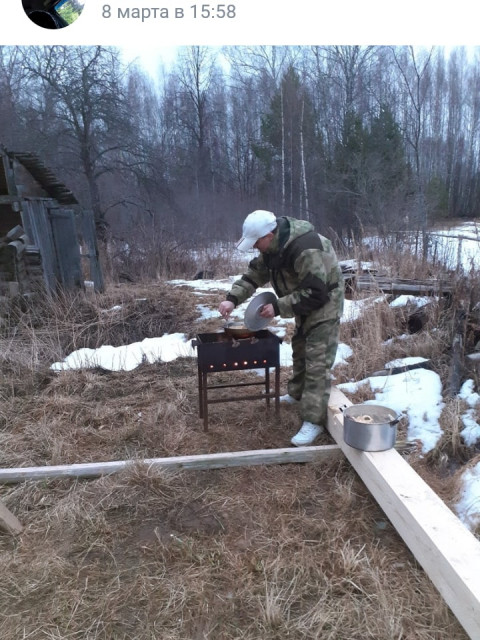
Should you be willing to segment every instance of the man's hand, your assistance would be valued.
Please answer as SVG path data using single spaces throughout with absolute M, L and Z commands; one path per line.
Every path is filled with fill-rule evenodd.
M 233 302 L 229 301 L 223 301 L 219 306 L 218 310 L 222 317 L 226 320 L 228 319 L 235 306 Z
M 261 317 L 266 318 L 271 318 L 275 317 L 275 312 L 274 308 L 272 304 L 265 304 L 262 308 L 260 314 Z

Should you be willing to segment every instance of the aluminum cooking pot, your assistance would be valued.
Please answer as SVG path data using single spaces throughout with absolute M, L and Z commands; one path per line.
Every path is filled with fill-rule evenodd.
M 344 422 L 344 441 L 351 446 L 362 451 L 382 451 L 390 449 L 395 446 L 396 436 L 396 426 L 400 419 L 396 412 L 386 407 L 372 404 L 361 404 L 357 405 L 353 405 L 343 410 Z

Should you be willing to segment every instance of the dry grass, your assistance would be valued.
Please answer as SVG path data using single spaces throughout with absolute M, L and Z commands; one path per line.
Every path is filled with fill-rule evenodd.
M 1 487 L 0 497 L 26 527 L 18 538 L 0 534 L 0 637 L 4 640 L 27 638 L 38 640 L 282 640 L 286 638 L 345 640 L 466 640 L 467 636 L 348 463 L 331 462 L 177 473 L 158 472 L 138 464 L 119 475 L 80 481 L 61 479 Z M 213 405 L 207 434 L 199 417 L 196 361 L 187 359 L 138 367 L 134 372 L 81 371 L 52 374 L 47 365 L 73 347 L 126 343 L 152 332 L 209 330 L 212 321 L 192 323 L 198 298 L 186 289 L 179 293 L 161 285 L 141 288 L 122 286 L 89 300 L 64 301 L 56 311 L 46 304 L 45 313 L 24 317 L 15 335 L 5 336 L 0 365 L 3 375 L 0 385 L 0 465 L 8 467 L 128 459 L 284 447 L 300 425 L 296 407 L 282 406 L 279 418 L 260 401 Z M 400 342 L 379 350 L 378 341 L 401 334 L 401 322 L 385 305 L 374 308 L 345 335 L 369 362 L 358 359 L 351 365 L 356 377 L 370 372 L 407 347 Z M 415 347 L 434 357 L 438 343 L 420 334 Z M 440 461 L 414 461 L 420 472 L 434 476 Z M 458 438 L 453 436 L 455 409 L 452 405 L 450 456 L 460 452 Z M 234 379 L 254 380 L 255 372 L 243 372 Z M 319 444 L 331 444 L 328 434 L 320 436 Z M 121 304 L 120 317 L 107 310 Z M 281 371 L 283 390 L 288 372 Z M 211 293 L 212 301 L 224 295 Z
M 449 464 L 453 464 L 454 468 L 457 468 L 466 462 L 471 458 L 472 454 L 471 448 L 466 445 L 460 434 L 464 426 L 461 420 L 461 415 L 466 412 L 467 407 L 466 402 L 456 397 L 446 399 L 445 406 L 442 412 L 440 420 L 440 426 L 443 432 L 442 438 L 434 449 L 428 456 L 428 461 L 432 463 L 437 463 L 441 466 L 448 468 Z
M 21 637 L 114 639 L 181 638 L 313 638 L 386 640 L 393 638 L 447 639 L 467 638 L 356 476 L 347 466 L 308 465 L 168 474 L 136 468 L 124 474 L 85 482 L 55 481 L 44 484 L 25 483 L 9 490 L 7 500 L 22 512 L 25 530 L 17 542 L 2 538 L 0 559 L 4 578 L 0 592 L 0 634 L 7 640 Z
M 135 235 L 129 238 L 129 242 L 112 240 L 108 246 L 108 251 L 103 253 L 102 260 L 107 277 L 113 282 L 123 281 L 141 283 L 162 279 L 179 278 L 191 279 L 202 273 L 205 278 L 220 278 L 233 273 L 240 273 L 245 265 L 246 259 L 239 261 L 231 245 L 216 244 L 203 247 L 196 234 L 190 234 L 182 241 L 170 238 L 161 232 L 146 228 L 138 229 Z
M 446 359 L 445 353 L 449 345 L 449 328 L 443 325 L 443 310 L 441 305 L 433 303 L 425 310 L 424 326 L 422 331 L 413 334 L 409 332 L 409 321 L 418 311 L 416 307 L 409 305 L 397 308 L 390 307 L 388 298 L 378 292 L 378 296 L 370 295 L 367 299 L 360 317 L 350 322 L 341 324 L 340 340 L 352 347 L 353 355 L 349 360 L 345 375 L 346 379 L 360 380 L 384 369 L 385 363 L 398 358 L 403 358 L 413 354 L 431 360 L 436 371 L 444 377 L 448 374 L 443 368 Z
M 340 340 L 352 346 L 353 353 L 348 366 L 348 375 L 352 378 L 358 380 L 364 378 L 373 372 L 383 368 L 385 361 L 385 349 L 381 346 L 387 339 L 398 333 L 394 312 L 388 305 L 386 301 L 379 296 L 378 300 L 373 300 L 364 306 L 364 311 L 360 318 L 348 323 L 342 323 L 341 328 Z

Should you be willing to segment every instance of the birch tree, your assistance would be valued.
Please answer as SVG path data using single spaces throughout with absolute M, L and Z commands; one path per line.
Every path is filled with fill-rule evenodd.
M 400 80 L 405 90 L 405 123 L 404 134 L 412 152 L 413 164 L 417 185 L 417 205 L 416 218 L 425 238 L 428 220 L 425 198 L 425 177 L 423 173 L 423 166 L 422 145 L 425 128 L 427 94 L 431 85 L 431 64 L 433 49 L 417 52 L 412 45 L 399 51 L 393 48 L 392 53 L 400 75 Z M 427 250 L 426 243 L 424 243 L 424 250 Z
M 286 214 L 309 219 L 310 215 L 308 192 L 309 173 L 313 171 L 318 159 L 318 138 L 315 128 L 311 101 L 299 75 L 291 66 L 284 75 L 279 88 L 271 102 L 270 110 L 262 119 L 262 141 L 256 148 L 257 154 L 265 166 L 265 178 L 272 190 L 272 195 L 280 211 Z

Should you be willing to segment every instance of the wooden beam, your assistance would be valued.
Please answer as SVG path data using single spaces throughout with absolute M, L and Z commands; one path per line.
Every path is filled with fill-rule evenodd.
M 0 469 L 0 483 L 15 483 L 27 480 L 42 480 L 60 477 L 92 477 L 119 472 L 135 464 L 139 464 L 155 469 L 172 469 L 176 470 L 189 469 L 203 470 L 228 467 L 264 465 L 269 464 L 281 464 L 305 462 L 314 462 L 342 458 L 343 454 L 337 445 L 325 445 L 306 447 L 243 451 L 174 457 L 91 463 L 81 463 L 75 464 L 38 467 L 24 467 L 8 469 Z
M 480 542 L 398 453 L 395 449 L 373 453 L 358 451 L 345 443 L 343 437 L 343 418 L 342 409 L 352 404 L 340 390 L 333 389 L 330 398 L 328 428 L 333 437 L 407 545 L 432 581 L 470 637 L 475 640 L 480 639 Z
M 396 278 L 388 278 L 384 276 L 366 275 L 357 275 L 353 282 L 353 288 L 359 291 L 379 290 L 385 293 L 400 295 L 405 294 L 431 296 L 442 294 L 443 295 L 448 295 L 452 293 L 452 284 L 445 281 L 431 280 L 408 280 Z
M 21 202 L 21 198 L 17 196 L 13 195 L 1 195 L 0 198 L 0 204 L 8 204 L 19 203 Z
M 457 239 L 460 240 L 475 241 L 480 242 L 480 238 L 471 236 L 459 235 L 451 235 L 445 236 L 445 234 L 438 233 L 434 232 L 428 232 L 428 235 L 437 236 L 439 236 L 447 240 Z
M 17 534 L 21 532 L 23 528 L 21 524 L 14 514 L 11 513 L 3 503 L 4 502 L 0 501 L 0 527 L 9 533 L 13 534 Z

